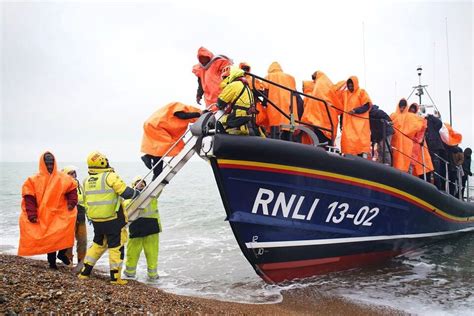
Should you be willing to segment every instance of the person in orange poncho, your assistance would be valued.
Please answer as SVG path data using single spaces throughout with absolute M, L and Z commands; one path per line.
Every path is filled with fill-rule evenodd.
M 153 181 L 161 173 L 162 169 L 163 161 L 156 165 L 167 152 L 179 139 L 186 131 L 189 124 L 195 122 L 201 113 L 201 109 L 178 102 L 172 102 L 154 112 L 145 122 L 143 126 L 144 132 L 142 139 L 141 150 L 145 155 L 141 157 L 147 168 L 153 169 Z M 184 147 L 184 143 L 182 140 L 165 156 L 170 157 L 176 156 Z
M 56 251 L 58 251 L 57 258 L 69 266 L 70 262 L 66 254 L 67 249 L 73 247 L 77 212 L 76 207 L 78 201 L 77 192 L 77 184 L 70 176 L 57 171 L 56 161 L 52 153 L 48 152 L 41 155 L 39 162 L 39 173 L 28 178 L 22 186 L 22 209 L 19 220 L 20 236 L 18 252 L 18 256 L 30 256 L 47 253 L 50 268 L 57 269 L 56 263 Z
M 427 146 L 425 139 L 425 132 L 427 128 L 427 120 L 417 115 L 420 106 L 416 103 L 412 103 L 409 108 L 408 112 L 415 115 L 414 120 L 418 120 L 417 125 L 422 125 L 419 131 L 415 133 L 413 139 L 412 162 L 411 160 L 413 175 L 417 176 L 423 179 L 425 173 L 427 176 L 427 181 L 434 183 L 434 179 L 432 179 L 433 165 Z
M 303 122 L 331 130 L 332 127 L 333 132 L 321 129 L 316 129 L 315 131 L 321 144 L 326 142 L 330 145 L 332 145 L 336 136 L 338 124 L 338 117 L 339 113 L 333 105 L 341 107 L 340 101 L 336 94 L 337 86 L 333 84 L 331 80 L 321 71 L 317 71 L 313 74 L 314 80 L 313 90 L 309 94 L 317 98 L 325 100 L 328 104 L 329 115 L 323 102 L 308 98 L 305 98 L 303 115 L 301 119 Z M 303 137 L 303 143 L 307 143 L 306 139 Z
M 366 91 L 360 88 L 358 78 L 355 76 L 351 76 L 346 82 L 347 89 L 342 92 L 342 101 L 344 112 L 342 122 L 341 150 L 344 154 L 361 155 L 368 155 L 371 146 L 370 135 L 369 111 L 372 103 Z
M 204 96 L 206 105 L 208 106 L 217 102 L 217 98 L 222 89 L 220 86 L 222 80 L 221 75 L 222 71 L 225 67 L 233 64 L 232 60 L 223 55 L 214 56 L 214 54 L 204 47 L 200 47 L 198 50 L 197 56 L 199 63 L 193 66 L 192 72 L 198 77 L 198 86 L 196 98 L 196 102 L 199 104 L 204 94 Z
M 414 138 L 416 134 L 422 130 L 423 126 L 423 122 L 419 120 L 415 114 L 408 112 L 407 100 L 401 98 L 395 112 L 390 115 L 394 129 L 394 133 L 391 141 L 393 160 L 393 167 L 405 172 L 410 172 L 411 159 L 413 151 Z
M 267 83 L 264 84 L 268 99 L 287 115 L 290 115 L 291 93 L 274 85 Z M 279 63 L 274 61 L 268 68 L 268 75 L 264 78 L 266 79 L 286 87 L 293 90 L 296 90 L 296 83 L 294 77 L 288 74 L 284 73 Z M 272 105 L 268 105 L 267 108 L 268 125 L 272 131 L 271 133 L 275 134 L 282 124 L 288 124 L 290 123 L 289 119 L 284 116 Z M 296 97 L 293 100 L 293 109 L 292 113 L 295 120 L 298 119 L 298 103 Z M 281 134 L 281 139 L 289 140 L 290 136 L 289 131 L 284 130 Z

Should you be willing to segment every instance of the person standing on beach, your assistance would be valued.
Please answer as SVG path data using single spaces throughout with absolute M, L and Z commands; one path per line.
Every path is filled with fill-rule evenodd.
M 157 268 L 158 264 L 159 242 L 159 234 L 162 230 L 160 218 L 158 210 L 158 201 L 156 196 L 148 206 L 139 213 L 138 218 L 131 223 L 129 227 L 129 240 L 127 244 L 126 261 L 124 274 L 130 278 L 135 278 L 137 265 L 142 250 L 144 250 L 147 263 L 147 272 L 149 280 L 157 280 L 159 277 Z M 132 187 L 140 191 L 145 188 L 146 183 L 142 178 L 137 176 L 132 183 Z M 124 209 L 133 201 L 130 199 L 123 202 Z
M 85 200 L 87 207 L 87 216 L 92 222 L 94 229 L 94 233 L 93 244 L 87 251 L 84 261 L 84 265 L 78 277 L 81 279 L 85 279 L 89 278 L 93 268 L 96 263 L 107 249 L 109 250 L 109 259 L 111 283 L 119 285 L 127 284 L 127 281 L 121 279 L 121 272 L 124 255 L 124 247 L 127 237 L 125 226 L 127 221 L 125 212 L 121 204 L 120 197 L 127 199 L 132 199 L 140 195 L 138 191 L 127 186 L 110 165 L 108 159 L 104 155 L 97 151 L 90 153 L 87 159 L 89 176 L 84 181 L 84 188 Z
M 74 232 L 76 219 L 77 189 L 77 183 L 70 177 L 57 171 L 56 159 L 52 153 L 46 152 L 40 156 L 39 165 L 39 172 L 35 175 L 28 178 L 22 186 L 22 210 L 19 221 L 20 231 L 20 238 L 18 252 L 18 256 L 30 256 L 47 253 L 50 268 L 57 270 L 56 257 L 68 266 L 70 262 L 66 254 L 67 249 L 73 247 L 74 241 Z
M 85 208 L 83 189 L 80 183 L 77 179 L 77 168 L 73 166 L 67 166 L 62 169 L 62 172 L 72 177 L 77 185 L 77 194 L 78 198 L 77 209 L 77 218 L 75 228 L 76 247 L 77 257 L 77 261 L 78 263 L 75 269 L 79 272 L 82 267 L 87 248 L 87 240 L 86 217 L 86 206 Z M 72 248 L 68 249 L 68 257 L 72 263 L 73 259 Z

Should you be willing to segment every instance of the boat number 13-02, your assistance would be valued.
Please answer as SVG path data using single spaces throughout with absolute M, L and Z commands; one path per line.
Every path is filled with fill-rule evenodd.
M 375 207 L 370 209 L 368 206 L 362 206 L 356 214 L 348 213 L 349 209 L 349 205 L 346 203 L 340 203 L 336 201 L 336 202 L 331 203 L 328 207 L 329 212 L 326 218 L 326 223 L 332 222 L 337 224 L 342 222 L 345 219 L 352 219 L 354 225 L 372 226 L 372 221 L 379 213 L 379 208 Z

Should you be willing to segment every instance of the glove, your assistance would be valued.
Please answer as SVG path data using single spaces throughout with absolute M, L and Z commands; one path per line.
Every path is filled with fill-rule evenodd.
M 37 223 L 37 216 L 35 215 L 30 215 L 32 216 L 28 216 L 28 220 L 32 223 Z
M 69 211 L 72 211 L 74 209 L 75 205 L 73 204 L 68 204 L 67 207 Z

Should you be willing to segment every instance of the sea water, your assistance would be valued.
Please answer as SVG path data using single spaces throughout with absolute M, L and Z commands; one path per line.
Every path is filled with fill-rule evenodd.
M 151 285 L 172 293 L 246 303 L 274 303 L 282 300 L 282 292 L 295 290 L 311 293 L 316 292 L 331 296 L 341 296 L 350 299 L 371 304 L 386 305 L 412 313 L 426 315 L 473 315 L 474 305 L 474 234 L 432 245 L 405 256 L 396 258 L 381 266 L 350 270 L 279 285 L 267 285 L 258 277 L 242 254 L 225 217 L 225 212 L 210 166 L 202 160 L 193 158 L 173 179 L 159 197 L 159 208 L 163 229 L 160 235 L 159 268 L 160 279 Z M 38 163 L 0 163 L 0 252 L 16 254 L 19 232 L 18 225 L 21 197 L 21 186 L 27 177 L 37 172 Z M 137 175 L 144 175 L 147 171 L 140 162 L 127 163 L 112 163 L 118 174 L 128 183 Z M 138 281 L 147 282 L 145 257 L 141 257 L 138 268 Z M 85 163 L 72 163 L 79 167 L 78 177 L 82 179 L 87 175 Z M 98 262 L 98 269 L 108 271 L 108 261 L 106 256 Z M 92 226 L 88 225 L 89 245 L 92 238 Z M 59 163 L 61 167 L 71 163 Z

